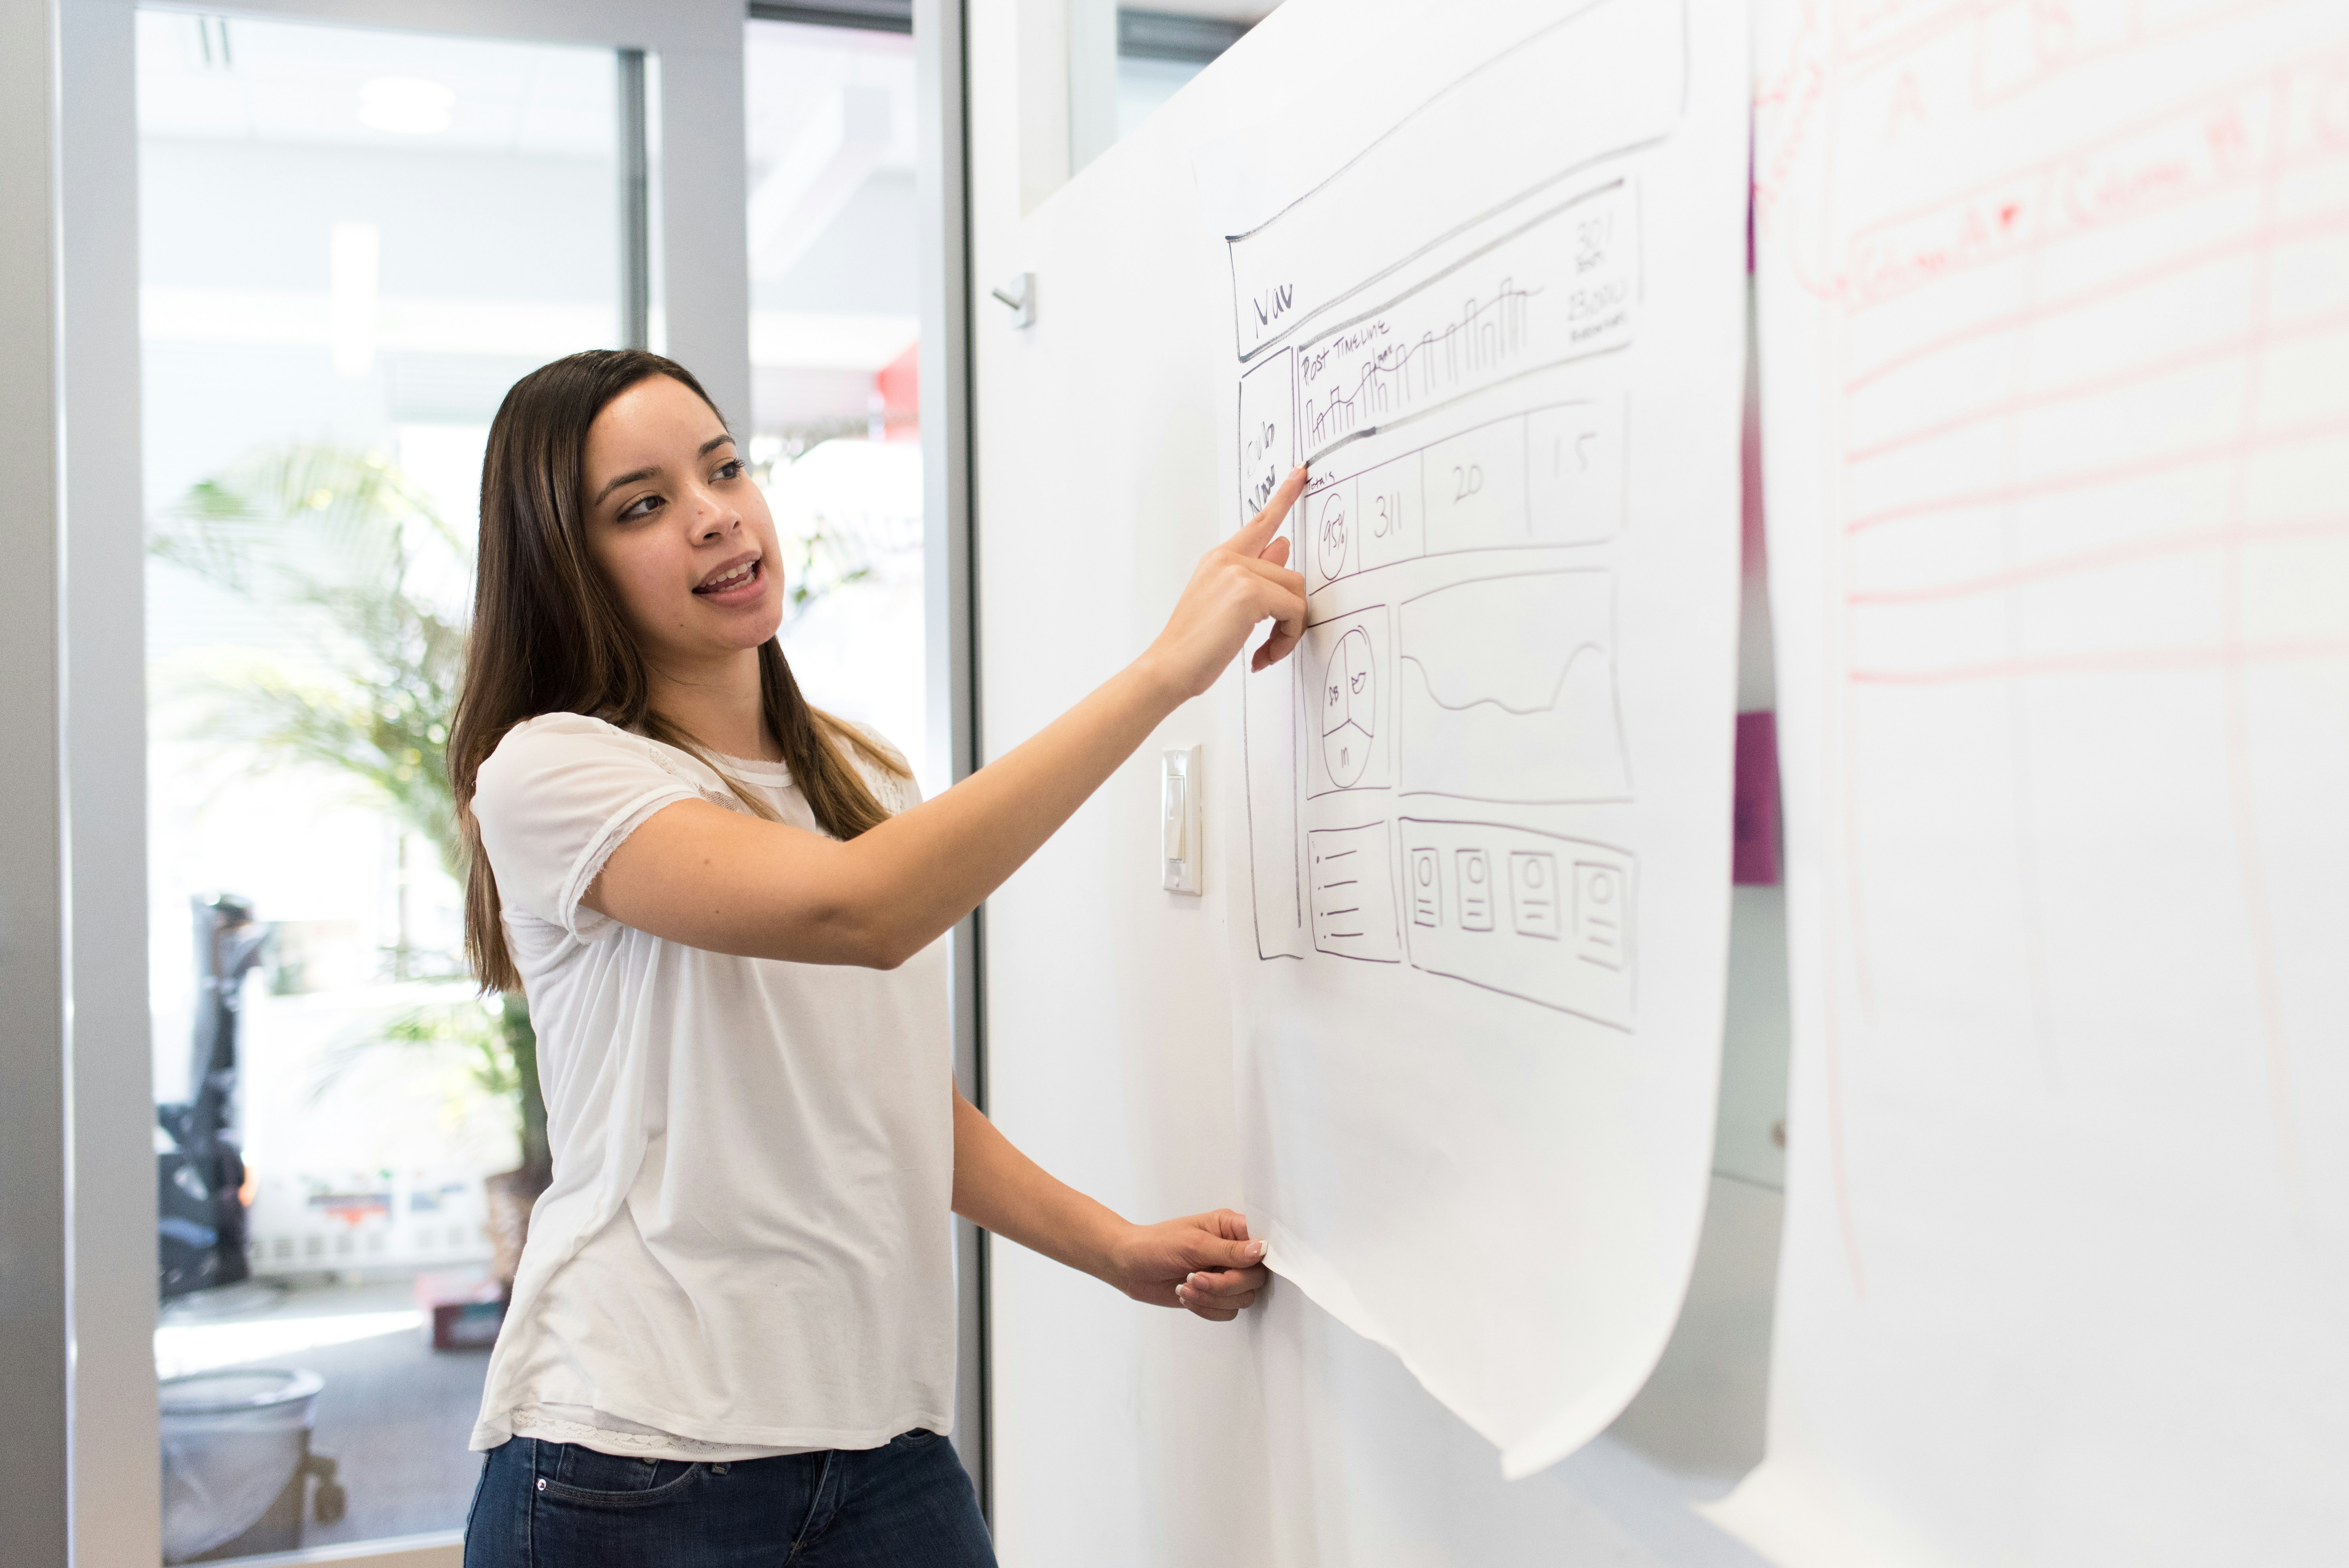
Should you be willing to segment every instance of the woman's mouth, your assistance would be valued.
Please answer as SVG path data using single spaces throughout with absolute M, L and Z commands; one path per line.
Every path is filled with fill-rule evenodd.
M 760 582 L 763 569 L 761 558 L 754 558 L 726 569 L 696 586 L 692 591 L 698 596 L 723 597 L 754 586 Z

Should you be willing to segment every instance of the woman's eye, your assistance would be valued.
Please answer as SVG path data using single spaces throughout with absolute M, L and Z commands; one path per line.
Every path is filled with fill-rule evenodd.
M 661 498 L 657 495 L 648 495 L 639 498 L 624 508 L 619 515 L 619 520 L 624 521 L 636 521 L 650 515 L 660 505 Z
M 740 459 L 732 459 L 723 463 L 717 469 L 714 477 L 717 481 L 730 480 L 740 477 L 743 471 L 743 464 Z

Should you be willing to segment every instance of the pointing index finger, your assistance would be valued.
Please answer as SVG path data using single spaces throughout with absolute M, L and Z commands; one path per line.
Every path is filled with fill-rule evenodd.
M 1258 555 L 1268 544 L 1304 488 L 1308 476 L 1307 465 L 1300 464 L 1288 474 L 1263 509 L 1227 542 L 1227 547 L 1251 558 Z

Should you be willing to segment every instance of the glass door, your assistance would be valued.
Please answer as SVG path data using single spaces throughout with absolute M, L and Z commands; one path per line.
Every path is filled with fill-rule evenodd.
M 628 74 L 643 58 L 600 48 L 142 11 L 136 30 L 149 693 L 150 953 L 155 1077 L 164 1562 L 203 1561 L 460 1529 L 480 1464 L 466 1445 L 543 1140 L 533 1143 L 531 1041 L 522 1006 L 480 998 L 464 973 L 453 833 L 441 754 L 459 671 L 485 427 L 517 377 L 571 350 L 617 344 L 624 330 L 626 181 Z
M 919 268 L 916 182 L 916 60 L 911 36 L 879 29 L 750 19 L 745 26 L 744 65 L 751 385 L 748 451 L 776 517 L 789 603 L 781 640 L 802 688 L 817 707 L 876 728 L 905 754 L 926 792 L 944 787 L 927 755 L 922 449 L 919 425 Z

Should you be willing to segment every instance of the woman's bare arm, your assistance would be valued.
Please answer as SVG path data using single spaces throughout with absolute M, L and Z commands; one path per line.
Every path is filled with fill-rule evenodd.
M 1251 1304 L 1268 1277 L 1261 1264 L 1265 1243 L 1249 1239 L 1245 1216 L 1225 1209 L 1146 1226 L 1129 1222 L 1101 1203 L 1056 1180 L 1022 1153 L 957 1092 L 954 1096 L 955 1132 L 953 1210 L 986 1229 L 1111 1284 L 1136 1300 L 1163 1306 L 1181 1306 L 1211 1320 L 1226 1321 Z
M 1164 631 L 1144 655 L 1026 743 L 945 792 L 844 843 L 702 801 L 681 801 L 655 813 L 618 847 L 583 902 L 625 924 L 692 946 L 750 956 L 892 968 L 950 928 L 1020 866 L 1182 701 L 1208 690 L 1259 623 L 1279 622 L 1254 663 L 1260 669 L 1290 651 L 1303 632 L 1303 578 L 1286 568 L 1287 542 L 1271 537 L 1304 485 L 1300 468 L 1249 525 L 1204 557 Z

